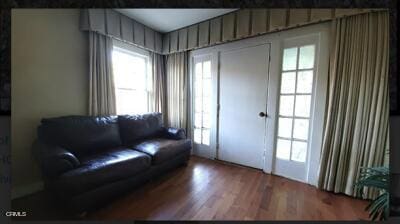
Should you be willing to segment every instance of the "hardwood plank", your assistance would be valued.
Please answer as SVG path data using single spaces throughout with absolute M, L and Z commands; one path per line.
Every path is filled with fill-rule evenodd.
M 363 210 L 368 203 L 364 200 L 355 199 L 344 195 L 321 191 L 312 186 L 277 176 L 266 174 L 259 170 L 193 156 L 187 166 L 179 168 L 148 183 L 117 199 L 106 206 L 96 211 L 88 213 L 85 219 L 90 220 L 361 220 L 367 220 L 369 215 Z M 79 219 L 52 205 L 43 192 L 25 198 L 14 200 L 12 204 L 12 210 L 27 211 L 29 215 L 20 220 L 52 220 Z M 47 211 L 53 211 L 50 217 Z M 37 203 L 43 205 L 38 207 Z

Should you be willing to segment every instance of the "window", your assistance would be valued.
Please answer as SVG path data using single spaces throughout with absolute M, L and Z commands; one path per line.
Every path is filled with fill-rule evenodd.
M 149 112 L 149 91 L 148 71 L 147 67 L 148 65 L 148 57 L 114 46 L 112 56 L 113 70 L 115 87 L 116 101 L 116 106 L 117 114 L 139 114 Z
M 279 99 L 279 107 L 277 143 L 277 158 L 300 162 L 306 162 L 307 151 L 309 140 L 310 113 L 312 97 L 313 85 L 315 53 L 315 45 L 306 45 L 297 47 L 285 48 L 283 52 L 283 58 Z
M 194 141 L 195 143 L 210 146 L 210 139 L 211 117 L 210 115 L 211 111 L 211 60 L 206 60 L 195 63 L 194 80 Z

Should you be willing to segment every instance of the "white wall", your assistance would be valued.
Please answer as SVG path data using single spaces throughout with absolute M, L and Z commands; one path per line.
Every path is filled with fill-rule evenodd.
M 11 109 L 12 113 L 11 127 L 12 175 L 13 198 L 28 193 L 36 188 L 41 188 L 41 179 L 40 174 L 31 152 L 31 145 L 37 135 L 36 130 L 41 118 L 66 115 L 87 115 L 89 61 L 88 56 L 88 34 L 79 30 L 79 9 L 12 9 L 12 15 L 11 55 L 12 59 L 11 71 L 12 93 Z

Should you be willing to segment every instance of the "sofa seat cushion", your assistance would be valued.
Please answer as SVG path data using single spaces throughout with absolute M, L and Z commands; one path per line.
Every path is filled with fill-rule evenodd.
M 142 141 L 139 143 L 132 146 L 133 149 L 140 151 L 149 155 L 152 157 L 152 164 L 159 164 L 172 158 L 186 151 L 190 151 L 191 147 L 191 142 L 189 139 L 175 140 L 159 138 L 153 138 L 155 139 L 150 139 Z
M 118 148 L 116 149 L 106 150 L 94 155 L 87 156 L 81 159 L 81 165 L 77 168 L 63 174 L 55 181 L 56 187 L 61 187 L 67 192 L 74 194 L 86 191 L 102 185 L 123 179 L 127 177 L 130 177 L 147 169 L 151 166 L 151 159 L 149 155 L 131 149 L 123 148 Z

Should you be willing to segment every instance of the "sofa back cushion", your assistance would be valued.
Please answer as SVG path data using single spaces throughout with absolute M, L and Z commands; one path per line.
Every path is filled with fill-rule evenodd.
M 42 119 L 41 124 L 38 129 L 38 136 L 39 140 L 49 144 L 60 146 L 70 151 L 78 156 L 88 154 L 105 149 L 121 146 L 122 145 L 120 135 L 119 133 L 118 120 L 117 116 L 63 116 L 65 117 L 50 118 Z
M 141 139 L 150 137 L 155 136 L 160 133 L 163 127 L 162 114 L 160 113 L 147 113 L 149 114 L 137 115 L 126 115 L 118 116 L 118 122 L 119 124 L 121 137 L 123 144 L 128 145 L 132 144 Z

